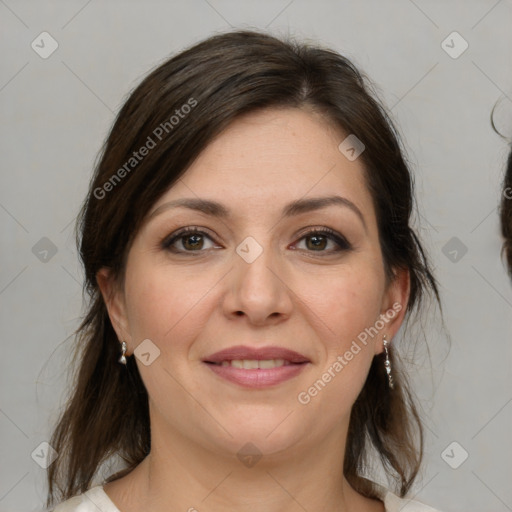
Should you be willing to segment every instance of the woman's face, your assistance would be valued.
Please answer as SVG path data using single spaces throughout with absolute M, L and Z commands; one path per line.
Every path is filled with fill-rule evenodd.
M 346 136 L 329 126 L 322 117 L 297 109 L 269 109 L 241 117 L 206 148 L 182 178 L 156 202 L 129 251 L 124 288 L 109 305 L 109 312 L 120 340 L 127 340 L 129 354 L 134 354 L 150 399 L 152 436 L 178 436 L 214 452 L 236 454 L 249 442 L 265 455 L 316 444 L 345 435 L 350 411 L 365 381 L 373 356 L 382 351 L 382 335 L 392 338 L 402 321 L 408 290 L 406 273 L 387 288 L 374 208 L 363 177 L 362 159 L 350 160 L 337 148 Z M 105 297 L 110 284 L 106 270 L 97 276 Z M 195 204 L 176 206 L 173 202 L 186 200 Z

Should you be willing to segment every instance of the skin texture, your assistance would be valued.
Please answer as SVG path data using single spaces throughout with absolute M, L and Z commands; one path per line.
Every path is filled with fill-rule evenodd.
M 301 511 L 305 510 L 384 511 L 382 502 L 362 497 L 343 479 L 342 463 L 351 408 L 364 383 L 374 356 L 383 350 L 382 335 L 391 340 L 402 323 L 409 292 L 408 272 L 403 272 L 387 287 L 372 200 L 364 180 L 362 160 L 349 161 L 337 148 L 346 135 L 335 129 L 320 115 L 300 109 L 271 109 L 249 114 L 236 120 L 207 147 L 179 181 L 160 198 L 137 235 L 129 253 L 124 287 L 118 286 L 106 268 L 96 276 L 119 339 L 127 341 L 129 356 L 144 339 L 149 339 L 160 349 L 160 356 L 148 366 L 136 361 L 149 396 L 153 449 L 146 459 L 128 476 L 104 486 L 107 493 L 122 512 L 145 509 L 154 512 L 173 510 Z M 219 350 L 241 344 L 257 347 L 276 345 L 298 351 L 311 361 L 299 375 L 274 387 L 257 390 L 242 388 L 215 375 L 201 359 Z M 360 333 L 373 324 L 397 302 L 403 307 L 360 351 L 307 405 L 299 403 L 297 395 L 306 390 L 347 350 Z M 291 200 L 338 195 L 350 200 L 361 212 L 364 222 L 348 207 L 336 205 L 281 219 L 281 211 Z M 184 208 L 160 208 L 171 200 L 183 198 L 204 198 L 221 202 L 232 214 L 224 220 Z M 194 226 L 208 233 L 198 239 L 178 238 L 173 245 L 180 254 L 162 248 L 161 241 L 180 228 Z M 323 237 L 316 247 L 307 231 L 328 227 L 347 239 L 352 248 L 336 252 L 337 242 Z M 247 237 L 254 237 L 264 252 L 250 264 L 236 253 L 237 246 Z M 246 467 L 235 455 L 249 441 L 264 455 L 253 467 Z

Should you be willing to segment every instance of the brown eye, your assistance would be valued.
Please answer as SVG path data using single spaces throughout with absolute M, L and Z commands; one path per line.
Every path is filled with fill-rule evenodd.
M 182 243 L 184 248 L 192 250 L 201 249 L 205 241 L 201 239 L 202 235 L 194 234 L 190 235 L 186 235 L 181 237 Z
M 192 227 L 188 227 L 177 231 L 162 241 L 161 245 L 162 249 L 175 253 L 200 253 L 215 246 L 210 235 L 200 229 Z M 351 250 L 352 248 L 348 241 L 342 236 L 327 228 L 320 230 L 312 230 L 308 232 L 301 237 L 300 241 L 305 240 L 306 251 L 328 254 Z M 208 240 L 212 245 L 204 247 Z M 334 245 L 329 250 L 329 243 Z
M 311 252 L 330 253 L 334 253 L 342 251 L 347 251 L 352 248 L 348 241 L 342 236 L 333 231 L 328 228 L 325 228 L 321 230 L 312 230 L 302 236 L 301 240 L 306 240 L 306 250 Z M 334 243 L 334 248 L 330 250 L 325 250 L 330 242 Z
M 315 235 L 306 237 L 305 238 L 311 242 L 309 244 L 307 243 L 308 248 L 313 250 L 320 249 L 324 249 L 326 246 L 328 241 L 325 236 L 319 235 Z
M 203 231 L 193 228 L 184 228 L 166 238 L 161 244 L 162 249 L 177 253 L 182 252 L 202 252 L 206 249 L 212 248 L 210 247 L 205 247 L 205 239 L 212 241 L 211 237 Z

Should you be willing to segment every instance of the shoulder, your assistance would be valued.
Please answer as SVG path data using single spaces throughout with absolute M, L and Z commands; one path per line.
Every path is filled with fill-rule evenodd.
M 401 498 L 389 492 L 386 496 L 384 501 L 386 512 L 441 512 L 437 509 L 435 509 L 423 503 L 405 498 Z
M 440 512 L 440 511 L 425 504 L 418 501 L 407 498 L 401 498 L 387 489 L 385 489 L 382 494 L 382 500 L 383 500 L 386 512 Z
M 408 498 L 401 498 L 388 489 L 377 483 L 373 482 L 374 487 L 384 504 L 386 512 L 440 512 L 440 511 L 425 504 Z
M 73 497 L 59 504 L 52 512 L 98 512 L 99 509 L 103 512 L 120 512 L 104 491 L 102 485 L 98 485 L 81 494 Z

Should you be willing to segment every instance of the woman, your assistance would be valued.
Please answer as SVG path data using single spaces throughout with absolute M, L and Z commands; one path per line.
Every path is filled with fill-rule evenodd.
M 60 455 L 49 468 L 49 506 L 59 498 L 67 500 L 54 511 L 216 510 L 285 511 L 306 510 L 362 511 L 435 510 L 405 498 L 419 470 L 423 446 L 422 426 L 392 341 L 399 329 L 418 307 L 428 292 L 439 302 L 437 286 L 421 246 L 410 225 L 414 189 L 396 131 L 361 74 L 347 59 L 330 50 L 284 41 L 254 31 L 237 31 L 213 36 L 165 62 L 145 78 L 124 104 L 107 140 L 81 214 L 79 247 L 91 300 L 87 316 L 79 329 L 80 362 L 71 397 L 49 443 Z M 101 464 L 114 454 L 124 459 L 125 468 L 94 487 L 91 482 Z M 394 488 L 372 481 L 378 460 Z

